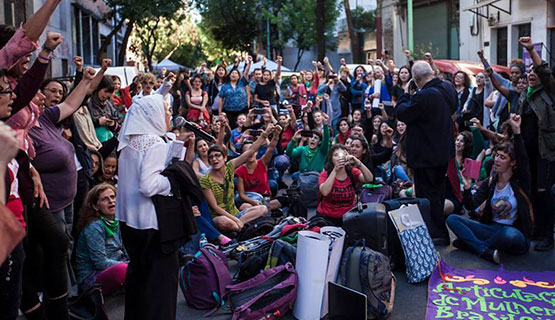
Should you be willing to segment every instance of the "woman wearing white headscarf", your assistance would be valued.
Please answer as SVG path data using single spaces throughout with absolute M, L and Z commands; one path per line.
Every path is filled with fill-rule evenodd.
M 164 170 L 168 148 L 163 136 L 171 129 L 169 105 L 163 99 L 161 95 L 155 94 L 135 101 L 130 109 L 120 132 L 118 150 L 120 152 L 118 172 L 120 176 L 116 205 L 116 216 L 120 223 L 122 238 L 130 259 L 125 284 L 125 319 L 175 319 L 178 276 L 178 267 L 177 252 L 166 254 L 162 253 L 156 213 L 151 197 L 155 195 L 169 195 L 171 189 L 169 180 L 160 173 Z

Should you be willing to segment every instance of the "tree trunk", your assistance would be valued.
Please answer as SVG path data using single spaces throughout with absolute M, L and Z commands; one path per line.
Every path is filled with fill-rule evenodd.
M 134 24 L 136 20 L 132 17 L 128 22 L 127 24 L 127 28 L 123 38 L 122 43 L 119 54 L 118 55 L 118 65 L 125 66 L 126 64 L 125 58 L 128 44 L 129 38 L 134 27 Z
M 98 51 L 99 52 L 98 57 L 98 64 L 101 64 L 103 57 L 102 53 L 107 49 L 108 45 L 113 37 L 120 31 L 123 26 L 125 20 L 123 17 L 107 36 L 105 41 L 103 42 L 102 42 L 101 46 Z M 113 43 L 116 45 L 117 47 L 117 43 Z
M 383 47 L 382 42 L 382 12 L 381 14 L 382 8 L 382 2 L 381 0 L 377 0 L 376 17 L 376 44 L 377 58 L 381 58 L 382 56 Z
M 301 60 L 303 55 L 304 55 L 305 50 L 303 49 L 298 48 L 296 64 L 295 63 L 294 70 L 292 71 L 297 71 L 298 66 Z
M 326 0 L 316 0 L 316 18 L 317 48 L 317 52 L 318 60 L 321 61 L 324 59 L 325 55 L 325 17 L 325 9 Z
M 354 28 L 349 0 L 344 0 L 344 5 L 348 32 L 350 40 L 353 63 L 361 63 L 360 54 L 360 49 L 359 38 Z

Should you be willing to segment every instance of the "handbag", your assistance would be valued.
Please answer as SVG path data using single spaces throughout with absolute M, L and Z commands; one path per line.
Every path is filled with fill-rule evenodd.
M 399 209 L 390 211 L 389 214 L 397 230 L 404 253 L 406 266 L 406 272 L 409 283 L 417 283 L 423 281 L 431 275 L 440 259 L 434 246 L 425 223 L 419 210 L 418 205 L 406 205 L 399 208 Z
M 25 230 L 20 223 L 16 218 L 9 208 L 4 205 L 0 203 L 0 266 L 4 261 L 17 245 L 17 244 L 21 242 L 25 234 Z
M 70 320 L 107 320 L 109 319 L 104 308 L 104 301 L 100 284 L 96 285 L 81 293 L 79 296 L 70 298 L 68 302 L 69 316 Z

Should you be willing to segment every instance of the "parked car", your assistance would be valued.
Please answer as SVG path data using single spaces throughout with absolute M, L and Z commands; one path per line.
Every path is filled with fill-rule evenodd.
M 446 75 L 448 79 L 452 79 L 455 73 L 460 70 L 465 72 L 474 79 L 475 75 L 484 70 L 483 65 L 478 62 L 474 62 L 454 60 L 434 60 L 437 67 Z M 509 68 L 505 66 L 495 65 L 491 65 L 494 71 L 495 71 L 505 78 L 509 78 Z

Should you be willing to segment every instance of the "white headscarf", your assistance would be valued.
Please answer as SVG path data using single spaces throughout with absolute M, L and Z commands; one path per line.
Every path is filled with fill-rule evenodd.
M 152 94 L 154 95 L 147 96 L 134 102 L 130 108 L 127 114 L 121 130 L 118 137 L 119 140 L 118 151 L 131 144 L 131 140 L 137 140 L 137 138 L 142 136 L 142 141 L 146 142 L 155 139 L 159 139 L 167 133 L 166 118 L 166 111 L 163 102 L 163 97 L 158 94 Z

